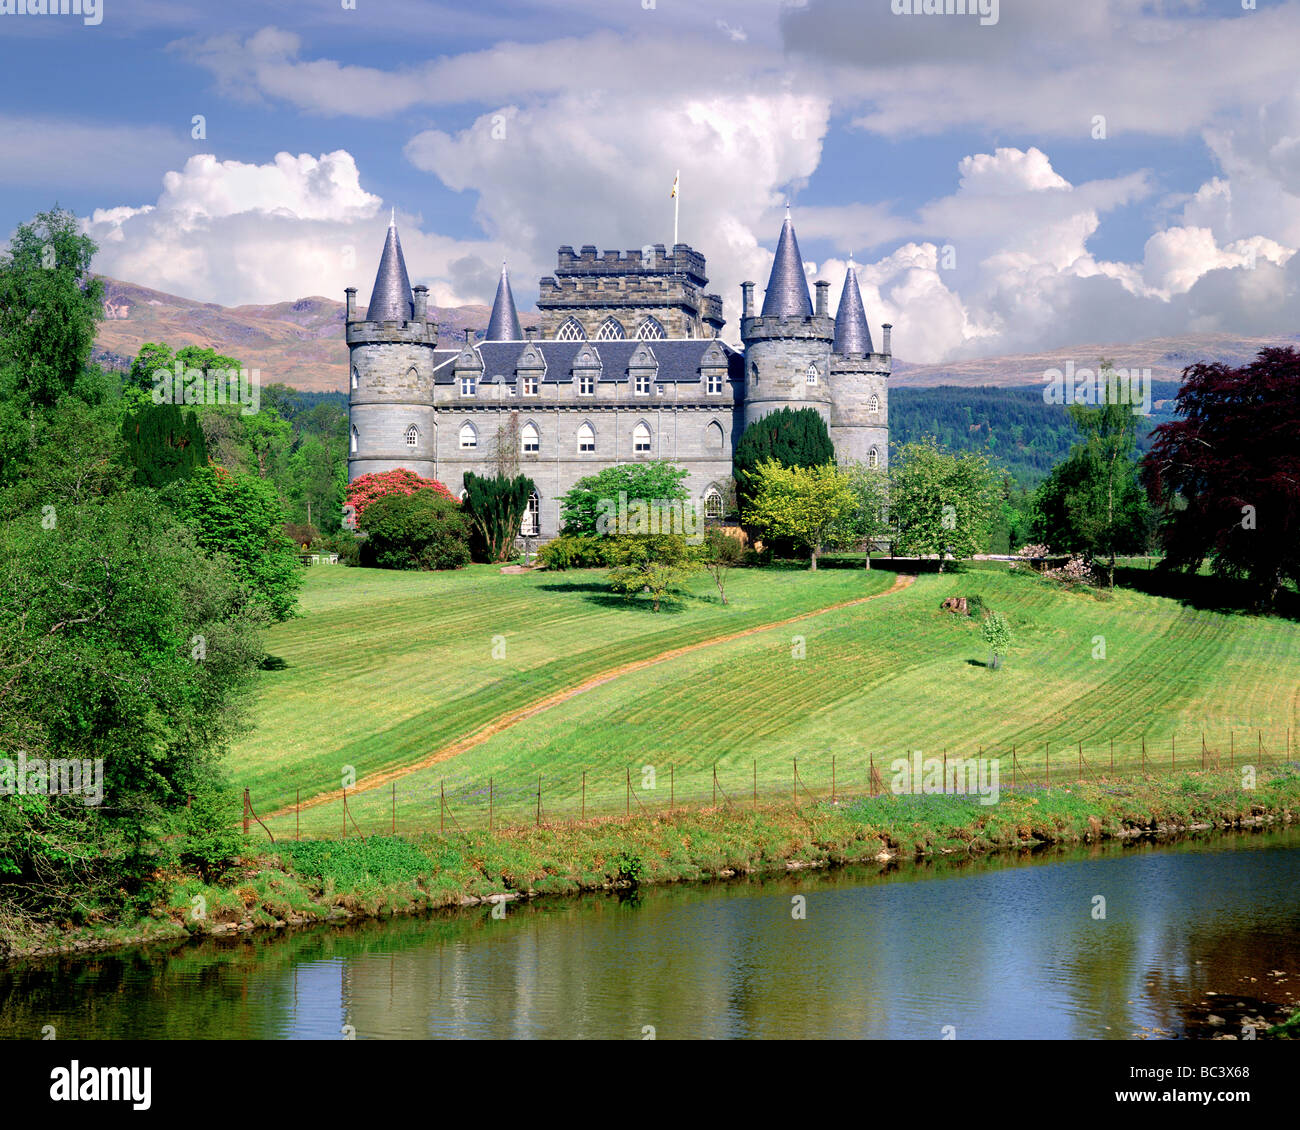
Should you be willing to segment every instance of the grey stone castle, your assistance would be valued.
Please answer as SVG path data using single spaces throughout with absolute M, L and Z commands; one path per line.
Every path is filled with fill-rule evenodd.
M 828 314 L 829 282 L 818 281 L 813 306 L 792 222 L 787 212 L 761 311 L 754 313 L 754 283 L 742 283 L 741 351 L 721 342 L 722 300 L 706 291 L 705 258 L 686 244 L 627 252 L 560 249 L 556 275 L 540 280 L 540 328 L 523 333 L 504 266 L 484 341 L 451 349 L 437 347 L 437 326 L 427 319 L 427 287 L 411 287 L 395 223 L 390 225 L 365 319 L 356 310 L 356 288 L 346 290 L 346 338 L 350 352 L 350 478 L 402 467 L 440 481 L 459 496 L 466 471 L 489 475 L 516 464 L 537 486 L 522 532 L 545 540 L 560 532 L 560 498 L 580 479 L 613 464 L 661 459 L 688 469 L 687 487 L 709 517 L 721 517 L 734 448 L 746 426 L 780 407 L 813 407 L 825 418 L 840 464 L 850 460 L 883 467 L 887 463 L 890 326 L 883 326 L 882 353 L 874 351 L 854 267 L 848 267 L 837 315 Z

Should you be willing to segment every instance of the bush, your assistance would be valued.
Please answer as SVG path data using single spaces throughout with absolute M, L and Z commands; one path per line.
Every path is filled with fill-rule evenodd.
M 612 562 L 613 543 L 610 539 L 587 535 L 562 535 L 545 544 L 536 555 L 538 564 L 548 569 L 559 571 L 571 568 L 607 568 Z
M 360 551 L 361 541 L 350 530 L 340 530 L 333 533 L 319 536 L 312 541 L 311 546 L 313 552 L 337 553 L 340 564 L 355 566 L 360 564 Z
M 387 494 L 368 503 L 360 523 L 367 536 L 361 547 L 361 563 L 381 568 L 412 570 L 442 570 L 464 567 L 470 560 L 468 525 L 458 503 L 444 498 L 430 490 L 419 490 L 412 494 Z

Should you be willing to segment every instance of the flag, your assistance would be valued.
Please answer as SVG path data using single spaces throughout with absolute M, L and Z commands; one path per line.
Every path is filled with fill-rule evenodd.
M 670 194 L 670 199 L 678 197 L 678 186 L 680 173 L 678 172 L 674 179 L 673 185 Z

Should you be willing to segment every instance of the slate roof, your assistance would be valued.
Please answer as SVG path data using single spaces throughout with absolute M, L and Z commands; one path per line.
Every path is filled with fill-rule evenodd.
M 854 266 L 850 264 L 846 272 L 845 281 L 836 317 L 833 350 L 838 355 L 860 354 L 865 355 L 873 352 L 872 342 Z
M 367 312 L 367 320 L 372 322 L 395 321 L 403 322 L 412 320 L 414 316 L 412 291 L 394 219 L 390 223 Z
M 522 341 L 523 335 L 505 264 L 503 264 L 499 282 L 484 340 L 493 342 Z
M 813 310 L 803 264 L 791 218 L 787 212 L 776 249 L 773 266 L 762 308 L 762 317 L 812 317 Z

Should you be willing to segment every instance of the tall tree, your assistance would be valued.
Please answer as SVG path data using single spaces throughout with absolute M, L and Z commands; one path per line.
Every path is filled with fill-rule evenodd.
M 1163 513 L 1159 533 L 1170 568 L 1195 571 L 1207 557 L 1216 575 L 1247 580 L 1255 589 L 1260 606 L 1273 606 L 1284 583 L 1300 584 L 1300 373 L 1300 353 L 1289 347 L 1263 349 L 1252 363 L 1238 368 L 1202 363 L 1187 368 L 1176 403 L 1179 419 L 1156 428 L 1152 449 L 1144 464 L 1151 500 Z
M 858 511 L 859 498 L 844 475 L 830 463 L 812 467 L 784 467 L 772 459 L 759 464 L 751 479 L 756 492 L 745 515 L 745 520 L 767 536 L 788 538 L 809 548 L 811 555 L 811 569 L 815 571 L 823 546 L 853 521 Z
M 158 488 L 178 479 L 185 479 L 197 468 L 207 464 L 206 444 L 196 413 L 173 404 L 147 403 L 126 415 L 121 430 L 128 458 L 134 469 L 135 482 L 139 485 Z
M 906 556 L 939 555 L 939 572 L 943 571 L 945 554 L 959 561 L 973 556 L 985 544 L 995 491 L 995 480 L 986 456 L 970 453 L 955 455 L 941 449 L 933 436 L 900 448 L 891 468 L 890 509 L 897 531 L 895 544 L 898 552 Z
M 464 476 L 465 499 L 462 504 L 464 513 L 475 535 L 473 542 L 488 562 L 505 561 L 510 555 L 519 532 L 528 501 L 535 488 L 532 480 L 522 474 L 509 479 L 501 474 L 489 477 L 467 472 Z
M 738 505 L 743 516 L 756 494 L 755 476 L 761 463 L 771 460 L 782 466 L 809 468 L 835 462 L 834 448 L 825 422 L 816 410 L 811 408 L 797 409 L 783 408 L 757 420 L 746 429 L 736 447 L 733 461 Z
M 855 462 L 842 469 L 843 480 L 855 496 L 855 506 L 846 519 L 828 534 L 829 543 L 836 546 L 860 548 L 864 555 L 864 566 L 870 569 L 870 552 L 875 543 L 887 536 L 889 529 L 888 500 L 888 474 L 885 469 Z

